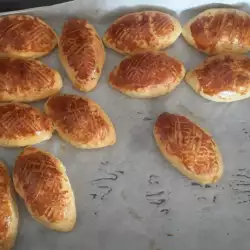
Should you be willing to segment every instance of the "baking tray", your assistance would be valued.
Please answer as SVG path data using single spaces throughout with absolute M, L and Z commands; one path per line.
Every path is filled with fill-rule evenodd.
M 52 139 L 36 146 L 52 153 L 63 161 L 75 193 L 78 218 L 75 229 L 69 233 L 59 233 L 50 230 L 33 220 L 26 210 L 22 201 L 18 197 L 18 205 L 20 212 L 20 227 L 15 249 L 22 250 L 65 250 L 69 249 L 102 250 L 213 250 L 249 250 L 250 214 L 249 196 L 250 192 L 250 117 L 249 113 L 250 99 L 232 103 L 219 103 L 211 102 L 199 96 L 187 85 L 183 82 L 169 95 L 149 100 L 132 99 L 110 88 L 107 82 L 108 74 L 124 57 L 108 49 L 107 56 L 102 76 L 95 90 L 89 93 L 82 93 L 73 89 L 59 61 L 56 50 L 41 60 L 60 72 L 64 82 L 63 93 L 71 93 L 89 97 L 102 106 L 115 124 L 117 135 L 117 143 L 113 146 L 98 150 L 84 150 L 76 149 L 61 140 L 55 133 Z M 185 115 L 205 128 L 213 135 L 221 150 L 225 166 L 225 172 L 219 183 L 202 187 L 179 173 L 164 159 L 156 147 L 152 133 L 153 125 L 159 114 L 164 111 L 172 112 Z M 148 9 L 165 11 L 175 16 L 184 24 L 189 18 L 210 7 L 225 6 L 221 4 L 213 4 L 209 1 L 165 1 L 141 1 L 117 0 L 95 1 L 85 0 L 41 8 L 32 9 L 22 12 L 42 17 L 49 24 L 60 34 L 64 21 L 70 17 L 86 18 L 94 25 L 101 36 L 110 23 L 124 13 Z M 183 61 L 187 70 L 191 69 L 203 60 L 206 56 L 192 48 L 180 37 L 174 45 L 166 50 L 169 54 Z M 0 148 L 0 156 L 12 170 L 15 159 L 22 149 L 8 149 Z M 248 3 L 237 3 L 237 1 L 221 1 L 221 3 L 231 3 L 234 8 L 250 11 Z M 31 104 L 43 109 L 43 101 Z M 104 180 L 94 181 L 101 178 L 109 178 Z

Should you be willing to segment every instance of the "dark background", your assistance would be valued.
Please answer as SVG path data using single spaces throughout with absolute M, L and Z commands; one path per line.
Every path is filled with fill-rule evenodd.
M 0 12 L 16 10 L 43 6 L 47 6 L 51 5 L 65 2 L 69 2 L 71 0 L 18 0 L 0 0 Z

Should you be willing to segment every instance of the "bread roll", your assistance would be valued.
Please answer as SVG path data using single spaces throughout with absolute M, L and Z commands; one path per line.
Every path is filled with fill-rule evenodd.
M 181 32 L 181 26 L 178 20 L 168 14 L 162 12 L 156 11 L 145 11 L 141 12 L 137 12 L 128 14 L 123 16 L 119 18 L 109 27 L 105 33 L 103 40 L 105 45 L 110 48 L 120 53 L 125 54 L 136 54 L 136 53 L 148 50 L 158 50 L 163 49 L 169 46 L 175 42 L 179 36 Z
M 26 104 L 16 103 L 8 103 L 6 104 L 0 104 L 0 146 L 7 147 L 19 147 L 36 144 L 51 138 L 54 128 L 51 119 L 37 109 L 30 106 Z
M 29 57 L 36 58 L 41 57 L 48 54 L 54 49 L 57 44 L 57 37 L 55 33 L 50 26 L 40 19 L 40 18 L 28 15 L 9 15 L 0 17 L 0 57 L 12 56 L 15 57 Z
M 186 79 L 187 83 L 198 93 L 206 99 L 218 102 L 230 102 L 240 100 L 246 98 L 250 96 L 250 58 L 243 55 L 228 54 L 226 55 L 218 55 L 211 57 L 207 59 L 199 66 L 195 69 L 186 74 Z
M 116 135 L 114 127 L 108 116 L 104 112 L 99 105 L 89 99 L 74 95 L 62 95 L 60 96 L 53 96 L 49 98 L 45 105 L 45 111 L 52 119 L 56 129 L 61 138 L 70 143 L 74 146 L 78 148 L 87 149 L 96 148 L 100 148 L 114 144 L 116 140 Z
M 70 182 L 66 174 L 65 168 L 59 159 L 48 153 L 33 147 L 29 147 L 24 149 L 24 150 L 17 159 L 15 165 L 13 173 L 13 180 L 15 189 L 24 201 L 26 206 L 32 217 L 49 228 L 55 230 L 65 232 L 71 231 L 75 225 L 76 217 L 76 211 L 74 194 L 71 187 Z
M 181 81 L 185 74 L 185 69 L 182 63 L 173 58 L 168 56 L 165 52 L 155 51 L 144 52 L 133 55 L 126 58 L 110 73 L 109 82 L 111 86 L 123 93 L 132 97 L 143 98 L 150 98 L 160 96 L 172 91 Z
M 19 218 L 18 211 L 13 195 L 11 180 L 8 174 L 7 168 L 4 163 L 0 161 L 0 249 L 3 250 L 8 250 L 12 248 L 15 242 L 18 229 L 18 224 Z
M 239 10 L 233 9 L 220 8 L 216 9 L 209 9 L 201 13 L 195 17 L 190 20 L 183 28 L 182 34 L 188 43 L 197 49 L 210 55 L 218 54 L 227 52 L 244 53 L 250 50 L 250 16 L 245 12 Z
M 56 93 L 61 89 L 62 85 L 62 80 L 60 75 L 57 71 L 50 68 L 37 60 L 32 59 L 16 58 L 0 58 L 0 101 L 8 101 L 29 102 L 43 99 L 48 97 Z
M 214 183 L 221 177 L 223 170 L 222 158 L 218 148 L 215 142 L 211 136 L 197 125 L 184 116 L 166 113 L 162 113 L 158 118 L 154 127 L 154 136 L 157 144 L 164 157 L 176 168 L 183 174 L 192 179 L 202 184 Z
M 100 77 L 102 69 L 104 64 L 105 56 L 104 46 L 95 29 L 87 20 L 81 19 L 69 19 L 64 25 L 62 33 L 59 44 L 59 55 L 62 63 L 67 73 L 69 78 L 72 82 L 74 87 L 81 91 L 87 92 L 95 88 Z

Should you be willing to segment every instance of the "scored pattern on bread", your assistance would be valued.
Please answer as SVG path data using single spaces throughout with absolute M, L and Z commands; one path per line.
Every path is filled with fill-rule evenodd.
M 201 13 L 197 16 L 190 20 L 183 28 L 183 33 L 184 37 L 191 45 L 204 52 L 208 54 L 217 54 L 221 53 L 228 52 L 244 53 L 250 50 L 250 16 L 245 12 L 239 10 L 233 9 L 222 9 L 209 9 Z
M 45 111 L 52 119 L 56 129 L 61 137 L 68 142 L 77 147 L 82 148 L 98 148 L 108 146 L 114 144 L 116 140 L 116 136 L 114 127 L 108 116 L 104 112 L 99 105 L 89 99 L 74 95 L 60 95 L 56 96 L 53 96 L 49 98 L 45 105 Z
M 37 109 L 25 104 L 17 103 L 9 103 L 5 104 L 0 104 L 0 145 L 10 147 L 31 145 L 46 140 L 50 139 L 54 128 L 51 119 Z
M 18 211 L 13 197 L 11 184 L 11 180 L 8 174 L 7 168 L 4 163 L 0 161 L 0 249 L 7 250 L 11 249 L 14 244 L 16 237 L 17 233 L 18 221 Z
M 142 51 L 149 50 L 156 50 L 165 48 L 171 45 L 177 39 L 181 32 L 181 27 L 178 21 L 173 17 L 165 13 L 156 11 L 145 11 L 141 12 L 131 13 L 123 16 L 118 19 L 112 24 L 110 26 L 105 33 L 103 40 L 106 46 L 111 48 L 121 53 L 126 54 L 134 54 Z
M 166 113 L 162 113 L 158 118 L 154 127 L 154 135 L 157 143 L 163 155 L 181 172 L 190 178 L 198 181 L 204 184 L 216 182 L 221 176 L 223 167 L 220 153 L 215 142 L 211 136 L 197 125 L 184 116 Z
M 154 51 L 149 52 L 145 52 L 136 54 L 128 57 L 123 60 L 110 74 L 109 81 L 112 86 L 125 94 L 136 97 L 147 98 L 154 97 L 165 94 L 173 90 L 181 81 L 185 74 L 185 70 L 183 64 L 175 59 L 169 56 L 164 52 Z
M 57 44 L 57 38 L 53 30 L 44 22 L 40 18 L 27 15 L 11 15 L 0 17 L 0 55 L 12 56 L 31 57 L 39 57 L 47 54 L 54 49 Z
M 34 59 L 14 58 L 0 58 L 0 101 L 21 101 L 28 102 L 43 99 L 58 92 L 62 86 L 62 80 L 58 72 L 50 68 L 46 65 Z
M 69 180 L 66 174 L 65 169 L 61 162 L 56 158 L 50 154 L 41 150 L 31 147 L 25 149 L 17 159 L 15 164 L 13 176 L 14 184 L 16 190 L 23 199 L 29 211 L 33 217 L 50 228 L 61 231 L 68 231 L 72 229 L 75 223 L 75 219 L 76 217 L 74 195 L 70 185 Z
M 93 26 L 89 24 L 87 20 L 83 19 L 69 19 L 64 25 L 62 33 L 59 44 L 59 52 L 62 63 L 66 71 L 74 86 L 78 89 L 82 91 L 89 91 L 93 89 L 96 85 L 100 77 L 104 62 L 105 58 L 105 53 L 104 48 L 102 42 Z
M 194 90 L 205 98 L 211 100 L 219 102 L 228 102 L 240 100 L 246 98 L 250 96 L 250 59 L 246 56 L 242 55 L 230 54 L 225 54 L 223 55 L 218 55 L 207 58 L 203 63 L 193 70 L 187 73 L 186 78 L 185 78 L 188 83 Z

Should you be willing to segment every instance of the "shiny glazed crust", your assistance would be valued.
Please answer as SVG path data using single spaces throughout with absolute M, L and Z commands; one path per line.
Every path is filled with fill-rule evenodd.
M 45 104 L 45 111 L 52 119 L 56 129 L 61 138 L 70 143 L 75 147 L 84 149 L 99 148 L 109 146 L 114 144 L 116 140 L 116 135 L 114 127 L 110 119 L 101 108 L 101 107 L 91 100 L 89 99 L 74 95 L 59 95 L 50 97 Z
M 84 19 L 69 19 L 64 25 L 61 37 L 59 43 L 59 55 L 62 63 L 67 73 L 69 78 L 72 82 L 74 87 L 79 90 L 86 92 L 91 90 L 95 88 L 100 77 L 104 63 L 105 59 L 105 52 L 103 44 L 96 31 L 95 28 Z
M 218 102 L 230 102 L 244 99 L 250 96 L 250 59 L 246 56 L 242 55 L 230 54 L 222 55 L 213 56 L 208 58 L 200 65 L 195 69 L 187 73 L 185 79 L 188 84 L 198 93 L 206 99 Z
M 26 104 L 16 103 L 8 103 L 6 104 L 0 104 L 0 146 L 7 147 L 19 147 L 36 144 L 51 138 L 54 128 L 51 119 L 37 109 L 30 106 Z
M 158 50 L 163 49 L 169 46 L 174 43 L 179 36 L 181 32 L 181 26 L 178 20 L 168 14 L 162 12 L 156 11 L 145 11 L 141 12 L 137 12 L 128 14 L 123 16 L 119 18 L 112 24 L 110 26 L 105 33 L 103 39 L 104 43 L 107 47 L 111 48 L 116 51 L 123 54 L 136 54 L 136 53 L 148 50 Z
M 133 55 L 126 58 L 110 73 L 109 80 L 110 85 L 121 92 L 132 97 L 143 98 L 151 98 L 166 94 L 170 92 L 180 83 L 183 78 L 185 74 L 185 69 L 182 63 L 173 58 L 168 56 L 165 52 L 155 51 L 147 51 L 149 52 L 144 52 Z
M 60 75 L 57 71 L 50 68 L 46 65 L 37 60 L 33 59 L 15 58 L 0 58 L 0 101 L 5 101 L 30 102 L 43 99 L 48 97 L 60 91 L 62 84 L 62 80 Z
M 8 250 L 12 248 L 15 242 L 18 229 L 19 217 L 18 210 L 15 201 L 12 187 L 11 180 L 8 174 L 7 168 L 4 163 L 0 160 L 0 249 L 3 250 Z
M 216 9 L 209 9 L 201 13 L 195 17 L 190 20 L 183 28 L 183 32 L 182 33 L 186 41 L 191 45 L 197 49 L 210 55 L 231 52 L 240 53 L 244 53 L 250 50 L 250 16 L 245 12 L 239 10 L 233 9 L 220 8 Z
M 40 18 L 28 15 L 9 15 L 0 17 L 0 56 L 3 57 L 7 56 L 20 57 L 28 57 L 37 58 L 46 55 L 52 51 L 56 47 L 57 43 L 57 37 L 55 33 L 51 27 L 43 21 Z
M 75 225 L 76 217 L 76 211 L 74 194 L 71 187 L 69 180 L 66 174 L 66 170 L 61 161 L 56 158 L 52 155 L 48 153 L 33 147 L 29 147 L 24 149 L 24 150 L 17 159 L 15 165 L 13 173 L 13 180 L 15 189 L 24 201 L 26 206 L 32 217 L 49 228 L 55 230 L 64 232 L 71 231 Z
M 164 157 L 176 168 L 183 174 L 192 179 L 202 184 L 213 183 L 220 179 L 223 172 L 223 167 L 222 158 L 218 148 L 215 142 L 211 136 L 197 125 L 185 117 L 178 115 L 166 113 L 162 113 L 158 118 L 154 127 L 154 136 L 157 144 Z

